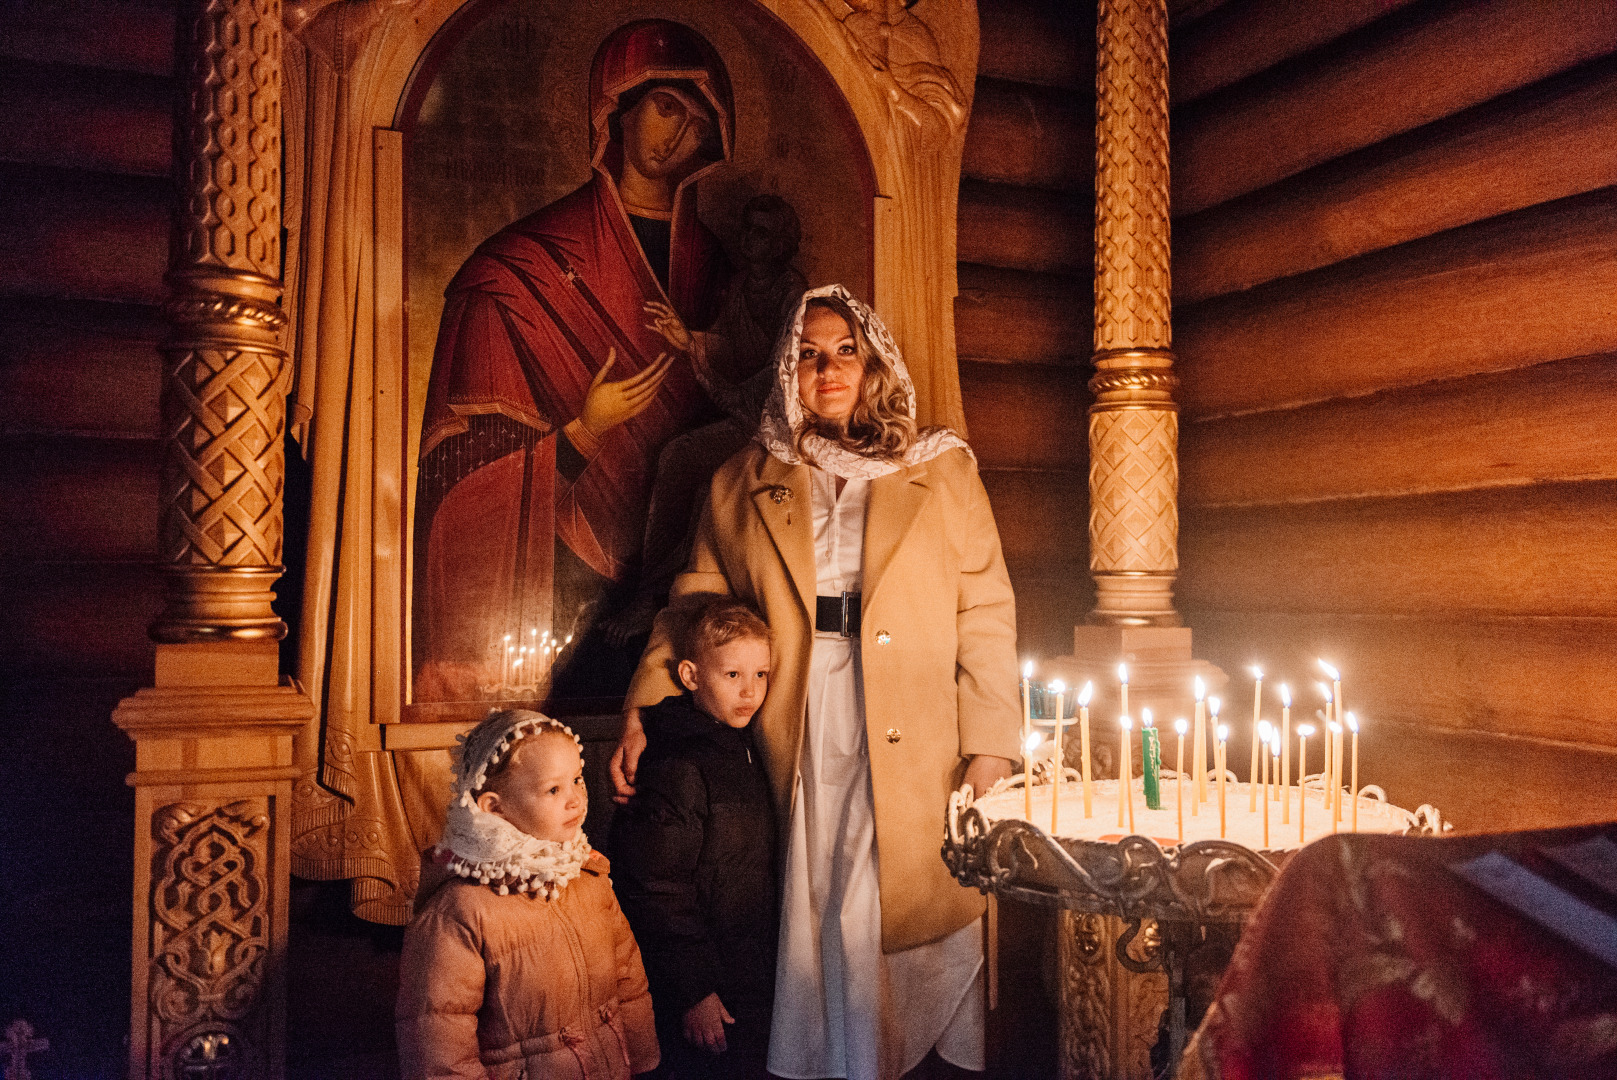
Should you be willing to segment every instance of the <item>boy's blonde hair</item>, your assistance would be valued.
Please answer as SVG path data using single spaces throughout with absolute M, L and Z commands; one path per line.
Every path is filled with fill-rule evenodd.
M 675 662 L 689 661 L 696 664 L 707 651 L 740 639 L 761 639 L 773 647 L 774 636 L 769 626 L 753 607 L 732 597 L 716 597 L 704 602 L 692 611 L 672 640 Z

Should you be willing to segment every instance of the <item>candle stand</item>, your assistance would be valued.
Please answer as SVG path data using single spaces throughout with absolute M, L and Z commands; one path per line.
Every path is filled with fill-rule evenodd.
M 951 796 L 943 858 L 958 881 L 981 891 L 1060 911 L 1061 1065 L 1063 1080 L 1139 1079 L 1174 1076 L 1190 1030 L 1196 1025 L 1242 929 L 1291 852 L 1260 853 L 1228 840 L 1201 840 L 1165 848 L 1146 836 L 1130 835 L 1114 842 L 1058 837 L 1020 818 L 989 821 L 963 790 Z M 1424 805 L 1414 814 L 1410 833 L 1441 834 L 1443 827 L 1439 812 Z

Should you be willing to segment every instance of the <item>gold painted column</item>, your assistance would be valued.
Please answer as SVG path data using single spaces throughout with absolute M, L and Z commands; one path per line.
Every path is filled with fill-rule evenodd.
M 132 986 L 129 1076 L 146 1080 L 192 1075 L 278 1078 L 284 1074 L 284 965 L 288 919 L 291 789 L 297 774 L 293 743 L 315 713 L 309 701 L 279 670 L 279 643 L 287 629 L 271 608 L 274 581 L 281 575 L 284 417 L 288 370 L 281 336 L 281 16 L 279 0 L 182 0 L 179 9 L 174 164 L 178 201 L 171 243 L 161 408 L 164 438 L 161 555 L 167 585 L 165 609 L 149 631 L 158 644 L 153 686 L 120 703 L 112 718 L 136 744 Z
M 1100 0 L 1098 8 L 1094 361 L 1097 371 L 1089 385 L 1096 398 L 1090 410 L 1091 571 L 1097 585 L 1097 601 L 1088 621 L 1103 626 L 1179 626 L 1171 592 L 1177 573 L 1177 410 L 1171 346 L 1167 30 L 1167 0 Z

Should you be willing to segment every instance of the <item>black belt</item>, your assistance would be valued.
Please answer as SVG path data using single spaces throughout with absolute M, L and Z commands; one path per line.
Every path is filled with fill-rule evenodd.
M 835 596 L 817 596 L 815 627 L 818 632 L 837 633 L 845 637 L 858 637 L 861 625 L 861 594 L 857 592 L 845 592 Z

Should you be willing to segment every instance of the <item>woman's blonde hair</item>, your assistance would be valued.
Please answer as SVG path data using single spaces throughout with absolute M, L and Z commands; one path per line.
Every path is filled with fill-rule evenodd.
M 798 456 L 806 460 L 813 460 L 805 445 L 806 436 L 814 434 L 862 456 L 891 460 L 901 459 L 917 438 L 917 427 L 908 410 L 908 397 L 894 367 L 878 354 L 859 320 L 847 304 L 835 297 L 816 297 L 806 302 L 804 315 L 816 308 L 827 310 L 844 319 L 854 340 L 857 354 L 863 365 L 861 392 L 845 427 L 809 413 L 793 439 Z

